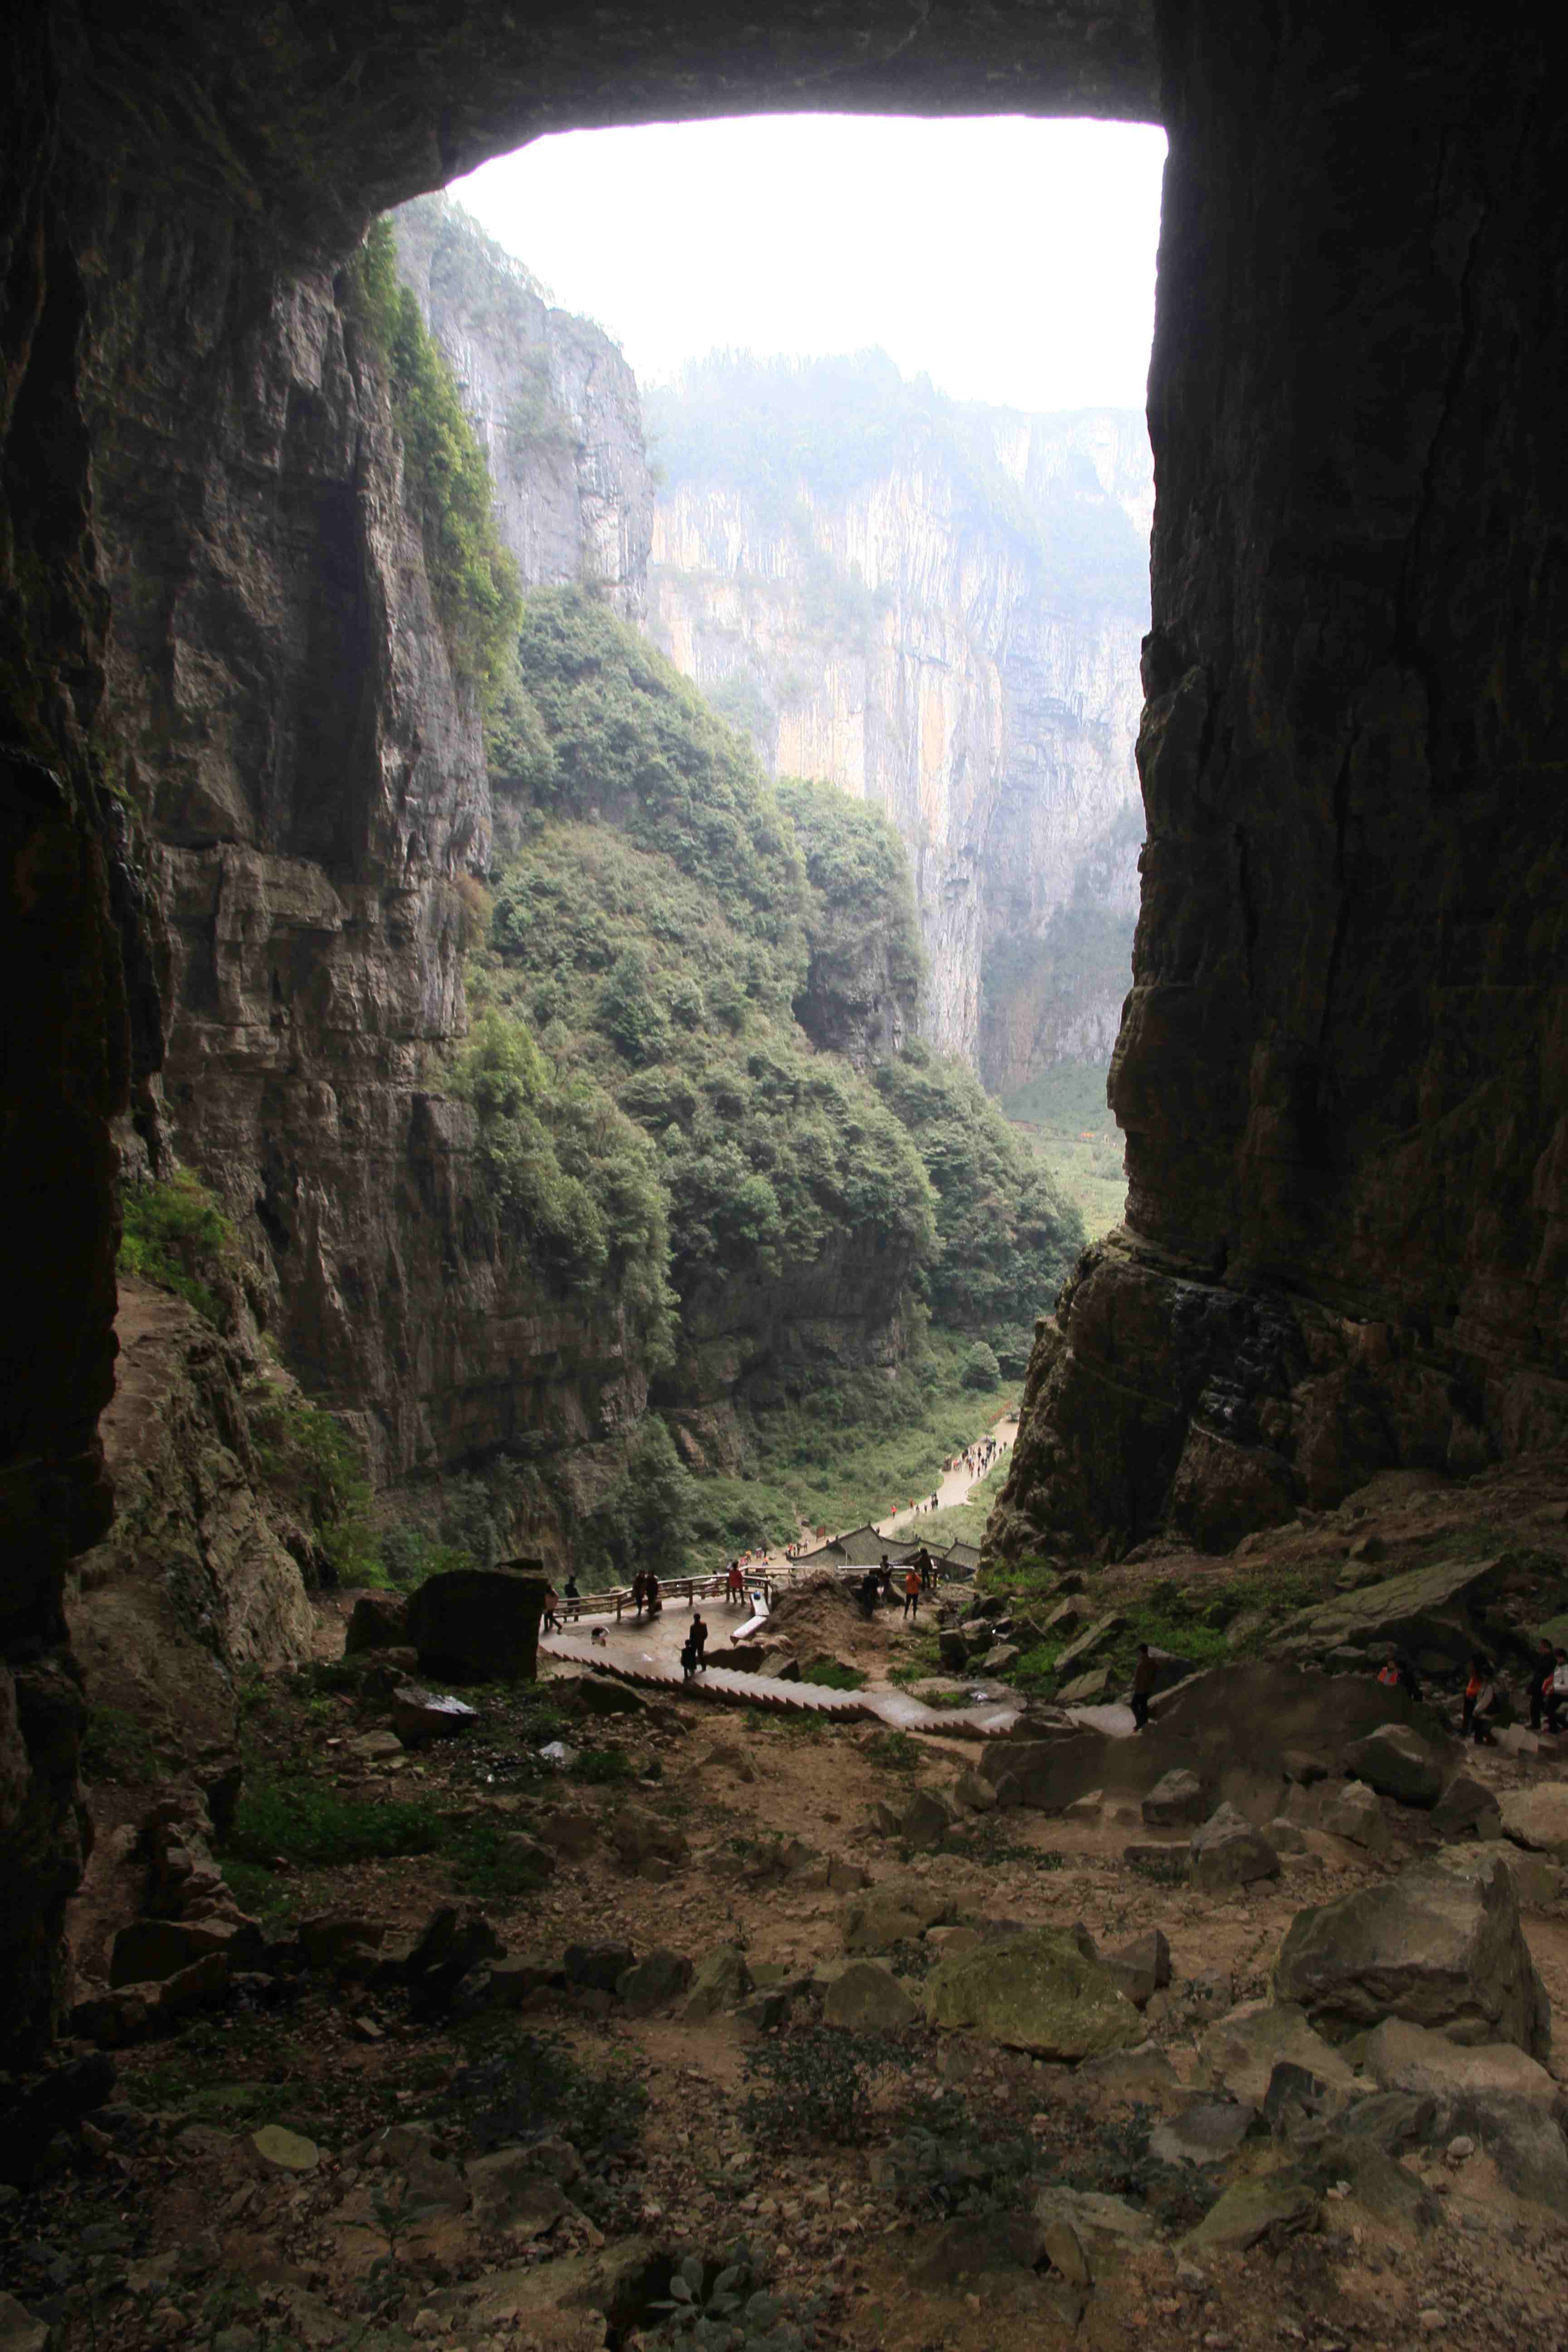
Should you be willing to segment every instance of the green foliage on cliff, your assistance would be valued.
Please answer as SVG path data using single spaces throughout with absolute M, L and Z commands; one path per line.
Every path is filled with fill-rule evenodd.
M 889 1285 L 934 1246 L 930 1192 L 918 1154 L 868 1084 L 843 1062 L 813 1052 L 792 1012 L 807 975 L 810 931 L 826 900 L 807 880 L 792 824 L 747 749 L 662 658 L 603 607 L 563 592 L 530 598 L 519 643 L 518 681 L 549 751 L 505 784 L 531 805 L 521 849 L 498 878 L 489 950 L 474 959 L 474 1000 L 538 1039 L 555 1071 L 599 1087 L 657 1143 L 677 1285 L 747 1271 L 772 1277 L 787 1265 L 808 1266 L 836 1240 L 864 1228 L 898 1251 Z
M 381 1586 L 387 1580 L 372 1517 L 372 1492 L 361 1447 L 342 1422 L 291 1386 L 279 1386 L 251 1407 L 249 1419 L 263 1490 L 283 1504 L 314 1538 L 322 1581 L 331 1586 Z
M 374 223 L 344 275 L 347 303 L 386 373 L 395 420 L 404 448 L 405 503 L 420 522 L 432 594 L 456 670 L 489 699 L 509 667 L 521 602 L 516 565 L 501 542 L 492 509 L 489 473 L 447 361 L 425 325 L 416 297 L 399 278 L 392 224 L 384 217 Z
M 932 1314 L 942 1324 L 984 1337 L 1048 1310 L 1084 1241 L 1083 1223 L 1026 1139 L 1007 1122 L 964 1065 L 938 1057 L 918 1041 L 871 1074 L 878 1090 L 918 1144 L 937 1197 L 936 1220 L 942 1252 L 927 1276 Z
M 180 1170 L 165 1180 L 127 1187 L 121 1200 L 122 1232 L 117 1264 L 119 1274 L 146 1280 L 176 1293 L 210 1322 L 221 1328 L 226 1318 L 219 1289 L 235 1280 L 240 1263 L 239 1244 L 234 1227 L 213 1195 L 187 1171 Z
M 854 799 L 832 783 L 783 777 L 775 786 L 780 805 L 793 824 L 805 857 L 809 888 L 805 911 L 811 992 L 830 1003 L 851 1004 L 863 992 L 868 964 L 912 1026 L 925 966 L 906 854 L 895 829 L 880 810 Z

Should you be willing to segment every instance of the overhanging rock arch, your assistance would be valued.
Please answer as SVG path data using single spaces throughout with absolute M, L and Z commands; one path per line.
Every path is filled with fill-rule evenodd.
M 0 1952 L 16 2044 L 42 2031 L 59 1991 L 55 1923 L 75 1870 L 75 1700 L 58 1602 L 66 1566 L 108 1511 L 93 1431 L 112 1375 L 112 1118 L 156 1058 L 167 943 L 109 783 L 135 778 L 151 659 L 134 605 L 137 550 L 166 559 L 201 492 L 200 433 L 246 435 L 284 395 L 272 354 L 310 340 L 328 272 L 371 213 L 543 129 L 763 108 L 1090 113 L 1163 120 L 1171 138 L 1150 406 L 1159 495 L 1142 763 L 1150 827 L 1133 982 L 1112 1087 L 1130 1148 L 1130 1227 L 1081 1273 L 1031 1372 L 1031 1407 L 997 1534 L 1009 1546 L 1128 1542 L 1169 1511 L 1213 1544 L 1398 1459 L 1463 1467 L 1563 1435 L 1568 1158 L 1563 985 L 1564 284 L 1564 132 L 1556 45 L 1540 31 L 1415 5 L 1392 12 L 1173 0 L 1145 5 L 778 7 L 741 26 L 725 11 L 324 7 L 268 15 L 226 4 L 127 14 L 100 5 L 18 8 L 0 37 L 5 544 L 0 550 L 1 1250 L 0 1494 L 8 1540 L 0 1605 L 0 1843 L 16 1895 Z M 369 809 L 341 831 L 350 857 L 387 853 Z M 224 838 L 198 793 L 186 845 Z M 279 431 L 310 432 L 310 409 L 284 402 Z M 260 491 L 231 527 L 259 530 Z

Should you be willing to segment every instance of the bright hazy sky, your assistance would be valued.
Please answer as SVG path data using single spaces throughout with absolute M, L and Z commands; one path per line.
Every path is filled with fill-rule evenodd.
M 1163 131 L 1145 127 L 1016 118 L 942 121 L 821 115 L 757 118 L 576 132 L 542 139 L 455 184 L 452 194 L 570 310 L 593 316 L 616 339 L 643 383 L 668 382 L 685 361 L 723 346 L 805 357 L 882 346 L 909 376 L 924 372 L 949 395 L 1039 411 L 1100 405 L 1142 407 L 1152 327 Z

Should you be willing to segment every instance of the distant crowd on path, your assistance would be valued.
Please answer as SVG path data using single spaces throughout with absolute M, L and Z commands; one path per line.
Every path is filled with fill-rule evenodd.
M 1532 1731 L 1547 1730 L 1554 1736 L 1563 1728 L 1563 1717 L 1568 1709 L 1568 1650 L 1540 1640 L 1529 1674 L 1530 1722 Z M 1478 1745 L 1496 1745 L 1494 1723 L 1498 1717 L 1500 1694 L 1494 1664 L 1483 1652 L 1471 1653 L 1461 1700 L 1460 1736 Z M 1390 1644 L 1377 1680 L 1382 1685 L 1403 1688 L 1411 1698 L 1419 1701 L 1423 1692 L 1413 1662 L 1394 1644 Z

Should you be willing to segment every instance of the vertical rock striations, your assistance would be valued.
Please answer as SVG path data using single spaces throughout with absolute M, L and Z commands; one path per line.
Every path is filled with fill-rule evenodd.
M 1568 1229 L 1568 1099 L 1562 766 L 1568 725 L 1562 665 L 1564 492 L 1560 287 L 1548 295 L 1540 257 L 1560 250 L 1568 191 L 1543 36 L 1450 17 L 1395 50 L 1354 11 L 1291 25 L 1205 3 L 1170 20 L 1166 68 L 1170 136 L 1150 414 L 1160 485 L 1140 763 L 1149 825 L 1133 978 L 1110 1093 L 1128 1141 L 1128 1229 L 1089 1259 L 1035 1360 L 1030 1412 L 994 1537 L 1007 1546 L 1133 1539 L 1167 1513 L 1218 1549 L 1250 1524 L 1332 1502 L 1384 1464 L 1427 1465 L 1457 1474 L 1568 1435 L 1563 1236 Z
M 679 393 L 650 394 L 650 413 L 670 478 L 656 515 L 650 626 L 655 638 L 754 740 L 773 773 L 826 777 L 887 811 L 910 848 L 930 972 L 923 1027 L 941 1050 L 963 1054 L 1000 1089 L 1058 1060 L 1108 1058 L 1125 992 L 1142 825 L 1131 756 L 1141 700 L 1136 660 L 1147 607 L 1146 547 L 1153 493 L 1142 420 L 1115 411 L 1047 418 L 948 404 L 872 355 L 793 371 L 716 361 L 690 373 Z

